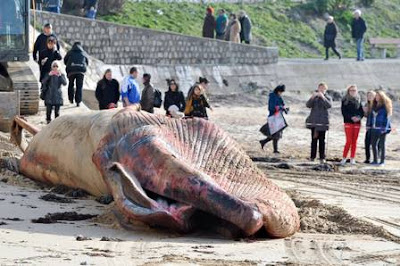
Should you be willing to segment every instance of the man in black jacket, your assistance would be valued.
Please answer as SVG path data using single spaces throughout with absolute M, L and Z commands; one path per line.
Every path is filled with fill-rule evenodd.
M 60 46 L 56 35 L 52 32 L 52 25 L 49 23 L 48 23 L 44 25 L 43 29 L 43 33 L 40 34 L 37 38 L 34 45 L 33 56 L 34 61 L 38 62 L 39 66 L 40 64 L 40 62 L 36 59 L 38 59 L 37 54 L 41 51 L 47 48 L 47 40 L 49 37 L 53 37 L 56 41 L 56 46 L 58 51 L 60 50 Z
M 57 40 L 53 37 L 49 37 L 47 41 L 47 47 L 39 52 L 39 56 L 40 74 L 40 82 L 42 82 L 43 78 L 50 72 L 52 63 L 56 60 L 61 60 L 62 58 L 59 51 L 56 48 Z
M 74 97 L 78 108 L 82 99 L 82 91 L 84 78 L 84 74 L 86 73 L 88 62 L 88 56 L 82 47 L 80 42 L 75 42 L 70 51 L 65 55 L 64 62 L 66 66 L 66 70 L 69 81 L 68 92 L 68 97 L 71 104 L 74 102 Z M 76 91 L 75 93 L 74 86 L 76 80 Z
M 360 10 L 356 10 L 353 14 L 354 14 L 354 18 L 351 25 L 352 31 L 352 37 L 356 40 L 357 50 L 357 61 L 363 61 L 364 59 L 363 45 L 364 39 L 364 35 L 367 29 L 365 21 L 361 17 L 361 12 Z

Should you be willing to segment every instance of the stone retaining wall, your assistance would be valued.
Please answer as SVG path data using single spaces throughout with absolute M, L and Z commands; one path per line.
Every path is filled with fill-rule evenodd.
M 85 49 L 90 55 L 109 64 L 132 65 L 130 64 L 151 65 L 262 65 L 274 63 L 278 62 L 278 49 L 274 47 L 264 47 L 245 45 L 211 39 L 187 36 L 179 34 L 134 27 L 101 21 L 95 21 L 83 18 L 73 16 L 43 12 L 36 12 L 36 20 L 42 25 L 48 22 L 52 23 L 55 33 L 64 41 L 71 44 L 76 41 L 81 41 Z

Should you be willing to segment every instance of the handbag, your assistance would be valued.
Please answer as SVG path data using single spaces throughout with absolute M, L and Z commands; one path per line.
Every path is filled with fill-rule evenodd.
M 273 115 L 268 117 L 268 122 L 270 134 L 273 135 L 281 131 L 282 131 L 288 126 L 286 121 L 282 113 L 283 112 L 277 112 Z
M 268 137 L 271 136 L 268 123 L 265 124 L 261 127 L 259 131 L 264 135 Z

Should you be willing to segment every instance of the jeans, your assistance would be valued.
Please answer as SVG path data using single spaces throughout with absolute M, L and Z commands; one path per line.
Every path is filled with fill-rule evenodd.
M 370 161 L 371 153 L 370 153 L 372 141 L 372 131 L 371 129 L 367 129 L 365 137 L 365 149 L 366 157 L 366 161 Z
M 386 134 L 382 134 L 379 130 L 372 130 L 371 135 L 372 148 L 374 160 L 373 162 L 376 163 L 378 162 L 378 153 L 380 153 L 380 163 L 384 163 L 385 159 L 385 144 Z
M 68 90 L 68 97 L 70 102 L 72 103 L 74 100 L 75 97 L 75 101 L 78 105 L 82 100 L 82 90 L 83 86 L 84 74 L 72 74 L 68 76 L 69 81 Z M 74 90 L 74 86 L 76 80 L 76 93 Z
M 358 38 L 360 39 L 356 39 L 357 53 L 357 60 L 362 60 L 364 59 L 364 55 L 363 46 L 364 38 Z
M 311 146 L 311 159 L 315 159 L 316 158 L 317 148 L 318 143 L 319 145 L 319 153 L 320 159 L 325 159 L 326 155 L 325 154 L 325 141 L 326 131 L 316 131 L 314 127 L 313 129 L 312 127 L 311 132 L 312 141 Z
M 359 137 L 360 128 L 360 124 L 356 124 L 346 123 L 345 124 L 346 143 L 345 145 L 343 153 L 343 158 L 347 158 L 348 153 L 351 148 L 351 154 L 350 158 L 354 159 L 356 154 L 358 135 Z
M 49 12 L 58 13 L 59 15 L 60 11 L 60 6 L 56 6 L 52 7 L 48 7 L 47 10 Z
M 56 119 L 59 115 L 60 107 L 60 105 L 46 105 L 46 119 L 48 123 L 51 121 L 51 114 L 54 106 L 55 117 Z

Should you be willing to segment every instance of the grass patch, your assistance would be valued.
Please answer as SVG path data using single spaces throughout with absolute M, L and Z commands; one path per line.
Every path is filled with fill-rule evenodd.
M 283 0 L 272 3 L 268 2 L 253 4 L 230 4 L 224 3 L 211 5 L 217 10 L 223 8 L 230 12 L 237 12 L 243 9 L 248 13 L 253 23 L 253 43 L 264 46 L 279 46 L 280 57 L 297 58 L 313 58 L 322 57 L 324 53 L 324 48 L 322 43 L 325 24 L 324 20 L 313 12 L 306 11 L 303 5 Z M 113 22 L 147 28 L 180 33 L 193 36 L 201 36 L 203 20 L 207 5 L 192 3 L 170 3 L 154 1 L 131 2 L 127 1 L 124 6 L 123 11 L 117 14 L 104 16 L 99 19 Z M 366 37 L 393 37 L 400 38 L 400 0 L 379 0 L 372 7 L 363 9 L 363 16 L 367 22 L 368 29 Z M 355 44 L 351 37 L 350 26 L 352 14 L 349 10 L 334 14 L 340 31 L 337 42 L 340 51 L 347 57 L 355 57 Z M 368 43 L 365 48 L 368 56 L 369 51 Z

